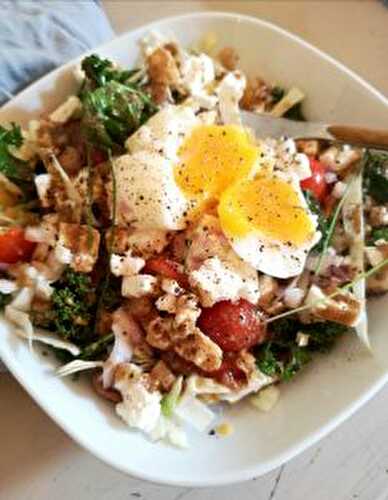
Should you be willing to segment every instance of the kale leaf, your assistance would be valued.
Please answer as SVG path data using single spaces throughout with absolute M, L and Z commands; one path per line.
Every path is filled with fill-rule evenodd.
M 124 146 L 124 141 L 157 111 L 156 106 L 141 84 L 127 81 L 136 70 L 124 71 L 115 68 L 111 62 L 96 55 L 91 55 L 83 60 L 82 67 L 86 76 L 85 82 L 80 94 L 84 110 L 82 121 L 82 127 L 89 142 L 105 149 L 118 150 Z
M 89 87 L 95 88 L 105 86 L 108 82 L 113 81 L 124 83 L 134 74 L 138 71 L 138 69 L 128 70 L 122 70 L 114 67 L 113 63 L 109 60 L 100 58 L 97 54 L 93 54 L 83 59 L 81 66 L 86 76 L 86 81 L 89 85 Z
M 330 220 L 324 214 L 317 199 L 315 197 L 310 191 L 305 190 L 303 193 L 307 203 L 310 210 L 313 214 L 318 216 L 318 229 L 321 233 L 322 237 L 314 248 L 316 250 L 320 253 L 323 249 L 323 246 L 328 234 L 330 225 Z
M 313 353 L 320 352 L 327 352 L 333 347 L 337 339 L 350 328 L 333 322 L 319 322 L 308 324 L 303 324 L 299 320 L 292 318 L 284 318 L 273 322 L 271 325 L 271 336 L 270 340 L 259 347 L 256 352 L 256 360 L 258 368 L 264 373 L 270 376 L 278 376 L 281 380 L 288 381 L 308 363 L 311 361 Z M 297 332 L 302 332 L 309 336 L 309 342 L 307 346 L 298 346 L 296 342 Z
M 23 141 L 20 127 L 13 123 L 11 123 L 11 128 L 5 128 L 0 125 L 0 173 L 4 175 L 21 188 L 26 195 L 32 191 L 32 184 L 33 172 L 28 163 L 14 157 L 10 151 L 10 147 L 18 148 L 22 145 Z
M 364 190 L 378 203 L 388 203 L 388 154 L 374 152 L 367 150 L 364 155 L 363 161 L 364 177 L 363 175 L 364 183 Z

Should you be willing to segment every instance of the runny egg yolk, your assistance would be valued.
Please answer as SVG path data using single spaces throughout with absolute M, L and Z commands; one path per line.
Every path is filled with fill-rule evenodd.
M 223 191 L 234 182 L 249 175 L 259 156 L 259 150 L 252 142 L 248 134 L 243 128 L 236 125 L 203 125 L 195 128 L 179 149 L 179 162 L 175 169 L 175 180 L 180 189 L 189 197 L 204 199 L 218 199 Z
M 231 237 L 241 238 L 250 234 L 259 233 L 267 238 L 285 243 L 289 242 L 294 245 L 300 245 L 309 240 L 314 232 L 314 226 L 310 216 L 301 203 L 300 197 L 291 184 L 278 177 L 263 174 L 259 174 L 252 180 L 242 180 L 229 187 L 221 197 L 218 210 L 221 226 L 224 232 Z

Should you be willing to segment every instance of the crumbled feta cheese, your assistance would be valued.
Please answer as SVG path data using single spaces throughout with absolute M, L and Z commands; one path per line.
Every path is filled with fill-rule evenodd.
M 198 270 L 192 271 L 189 276 L 190 284 L 198 289 L 200 296 L 202 305 L 208 307 L 221 300 L 229 300 L 234 301 L 243 298 L 253 303 L 257 303 L 259 296 L 259 291 L 257 273 L 255 272 L 248 276 L 243 266 L 241 269 L 227 265 L 229 264 L 221 261 L 217 256 L 205 260 Z
M 217 89 L 217 93 L 219 100 L 219 108 L 222 121 L 225 124 L 235 124 L 240 125 L 241 121 L 239 104 L 244 92 L 246 84 L 246 79 L 239 71 L 227 73 L 220 83 Z
M 142 373 L 140 369 L 135 365 L 127 363 L 119 366 L 116 372 L 114 386 L 122 395 L 123 401 L 116 405 L 116 413 L 130 426 L 139 429 L 147 433 L 152 432 L 157 425 L 161 415 L 161 395 L 158 391 L 152 392 L 147 390 L 141 377 Z
M 52 178 L 51 174 L 40 174 L 34 177 L 34 181 L 39 199 L 43 207 L 47 207 L 46 208 L 50 206 L 49 194 L 49 190 L 51 186 Z
M 6 279 L 0 279 L 0 293 L 6 294 L 10 294 L 14 292 L 18 289 L 17 283 L 13 281 Z
M 50 121 L 60 124 L 64 124 L 77 114 L 82 110 L 82 104 L 80 100 L 77 96 L 71 96 L 54 111 L 49 115 Z
M 124 276 L 122 283 L 122 295 L 125 297 L 132 297 L 139 298 L 148 295 L 153 294 L 156 290 L 157 282 L 157 278 L 151 275 L 141 274 L 142 275 Z
M 292 309 L 297 307 L 301 304 L 305 294 L 305 292 L 303 289 L 296 287 L 289 287 L 285 289 L 283 299 L 286 306 Z
M 293 170 L 297 175 L 300 180 L 303 180 L 311 176 L 311 171 L 310 162 L 308 158 L 305 154 L 301 153 L 297 153 L 294 157 L 294 165 Z
M 181 65 L 180 70 L 182 77 L 182 83 L 189 95 L 200 95 L 208 84 L 214 81 L 215 77 L 215 70 L 213 60 L 205 54 L 200 54 L 198 55 L 188 56 L 183 61 Z
M 57 243 L 55 247 L 54 252 L 56 258 L 60 263 L 68 265 L 69 264 L 73 261 L 74 256 L 70 249 L 66 247 L 62 244 L 61 243 Z
M 131 276 L 139 273 L 139 271 L 143 268 L 145 264 L 145 260 L 141 258 L 132 256 L 132 251 L 128 250 L 125 255 L 111 254 L 110 264 L 111 272 L 116 276 Z

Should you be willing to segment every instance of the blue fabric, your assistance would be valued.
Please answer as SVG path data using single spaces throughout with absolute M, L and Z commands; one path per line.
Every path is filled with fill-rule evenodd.
M 114 34 L 107 18 L 99 2 L 92 0 L 1 0 L 0 8 L 0 105 L 34 80 L 56 67 L 73 58 L 87 50 L 112 38 Z

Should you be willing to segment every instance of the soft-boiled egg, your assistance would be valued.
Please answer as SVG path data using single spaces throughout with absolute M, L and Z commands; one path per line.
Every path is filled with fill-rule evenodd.
M 298 275 L 303 270 L 308 252 L 319 240 L 320 234 L 317 230 L 317 219 L 309 210 L 296 176 L 286 175 L 282 172 L 273 172 L 264 169 L 252 179 L 242 179 L 225 190 L 220 200 L 218 211 L 221 227 L 236 253 L 244 260 L 258 270 L 269 275 L 280 278 L 286 278 Z

